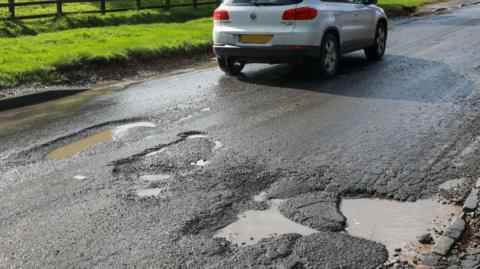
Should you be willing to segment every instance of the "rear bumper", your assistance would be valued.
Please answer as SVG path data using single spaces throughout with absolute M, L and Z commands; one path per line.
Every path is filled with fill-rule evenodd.
M 319 56 L 320 50 L 318 46 L 304 46 L 300 47 L 284 46 L 258 47 L 260 46 L 250 47 L 241 47 L 230 45 L 214 45 L 213 48 L 215 55 L 219 57 L 232 57 L 240 61 L 254 63 L 278 63 L 301 62 L 306 58 Z

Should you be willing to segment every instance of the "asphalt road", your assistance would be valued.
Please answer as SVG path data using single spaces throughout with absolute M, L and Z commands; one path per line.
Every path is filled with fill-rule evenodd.
M 251 65 L 239 79 L 225 76 L 215 67 L 205 67 L 157 78 L 120 90 L 111 89 L 84 93 L 56 101 L 0 113 L 0 267 L 47 268 L 86 267 L 226 268 L 244 266 L 332 268 L 375 268 L 388 258 L 383 245 L 344 234 L 345 220 L 337 208 L 342 197 L 377 197 L 410 201 L 433 196 L 441 182 L 462 176 L 474 178 L 478 171 L 475 149 L 464 151 L 479 134 L 480 50 L 480 5 L 460 9 L 448 14 L 391 21 L 387 52 L 384 61 L 368 62 L 361 52 L 343 56 L 339 76 L 328 81 L 305 78 L 300 70 L 284 65 Z M 279 236 L 248 247 L 237 247 L 212 235 L 219 229 L 236 220 L 236 215 L 246 210 L 267 208 L 266 202 L 256 202 L 252 198 L 263 191 L 272 199 L 287 199 L 280 208 L 284 216 L 321 232 L 306 236 L 290 235 Z M 138 127 L 126 131 L 113 142 L 95 145 L 70 158 L 44 160 L 49 152 L 103 130 L 128 123 L 145 121 L 154 123 L 156 127 Z M 162 195 L 147 198 L 138 196 L 138 189 L 162 188 Z M 163 175 L 163 180 L 148 184 L 141 176 Z M 193 165 L 199 160 L 207 163 L 203 166 Z M 73 178 L 80 174 L 87 179 Z

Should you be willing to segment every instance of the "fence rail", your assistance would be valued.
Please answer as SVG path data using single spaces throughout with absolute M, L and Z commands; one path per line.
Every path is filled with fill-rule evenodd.
M 3 18 L 3 20 L 21 20 L 41 18 L 74 14 L 86 14 L 99 13 L 103 15 L 112 12 L 119 12 L 133 10 L 158 9 L 166 9 L 182 7 L 191 7 L 196 8 L 202 5 L 220 5 L 220 0 L 205 2 L 198 2 L 198 0 L 191 0 L 191 3 L 171 4 L 169 0 L 165 0 L 165 3 L 160 5 L 154 5 L 142 6 L 141 0 L 133 0 L 135 6 L 130 8 L 120 8 L 106 9 L 106 0 L 47 0 L 31 2 L 15 2 L 15 0 L 8 0 L 8 4 L 0 3 L 0 8 L 8 8 L 9 12 L 9 17 Z M 36 5 L 56 5 L 56 13 L 41 14 L 35 15 L 16 16 L 16 7 L 34 6 Z M 63 12 L 63 4 L 80 3 L 98 3 L 99 2 L 101 7 L 97 10 L 81 11 L 67 12 Z

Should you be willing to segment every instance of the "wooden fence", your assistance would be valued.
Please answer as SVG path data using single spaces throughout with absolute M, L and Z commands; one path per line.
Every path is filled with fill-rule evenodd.
M 165 0 L 164 4 L 143 6 L 141 0 L 134 0 L 134 7 L 126 8 L 120 8 L 106 9 L 106 0 L 44 0 L 32 2 L 15 2 L 15 0 L 8 0 L 8 4 L 0 3 L 0 8 L 8 8 L 10 16 L 2 19 L 7 20 L 19 20 L 40 18 L 65 15 L 69 14 L 92 13 L 99 13 L 103 15 L 110 12 L 118 12 L 131 10 L 154 9 L 167 9 L 179 7 L 191 7 L 196 8 L 201 5 L 219 5 L 220 0 L 205 2 L 198 2 L 198 0 L 191 0 L 191 3 L 171 4 L 169 0 Z M 37 5 L 56 5 L 56 13 L 55 13 L 21 16 L 16 16 L 16 7 L 35 6 Z M 99 3 L 99 9 L 95 10 L 72 12 L 63 12 L 63 4 L 67 4 L 69 3 Z

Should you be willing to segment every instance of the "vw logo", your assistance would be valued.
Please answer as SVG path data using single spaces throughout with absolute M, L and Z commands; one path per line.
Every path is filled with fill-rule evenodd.
M 251 20 L 255 20 L 257 17 L 256 13 L 254 12 L 253 11 L 250 15 Z

